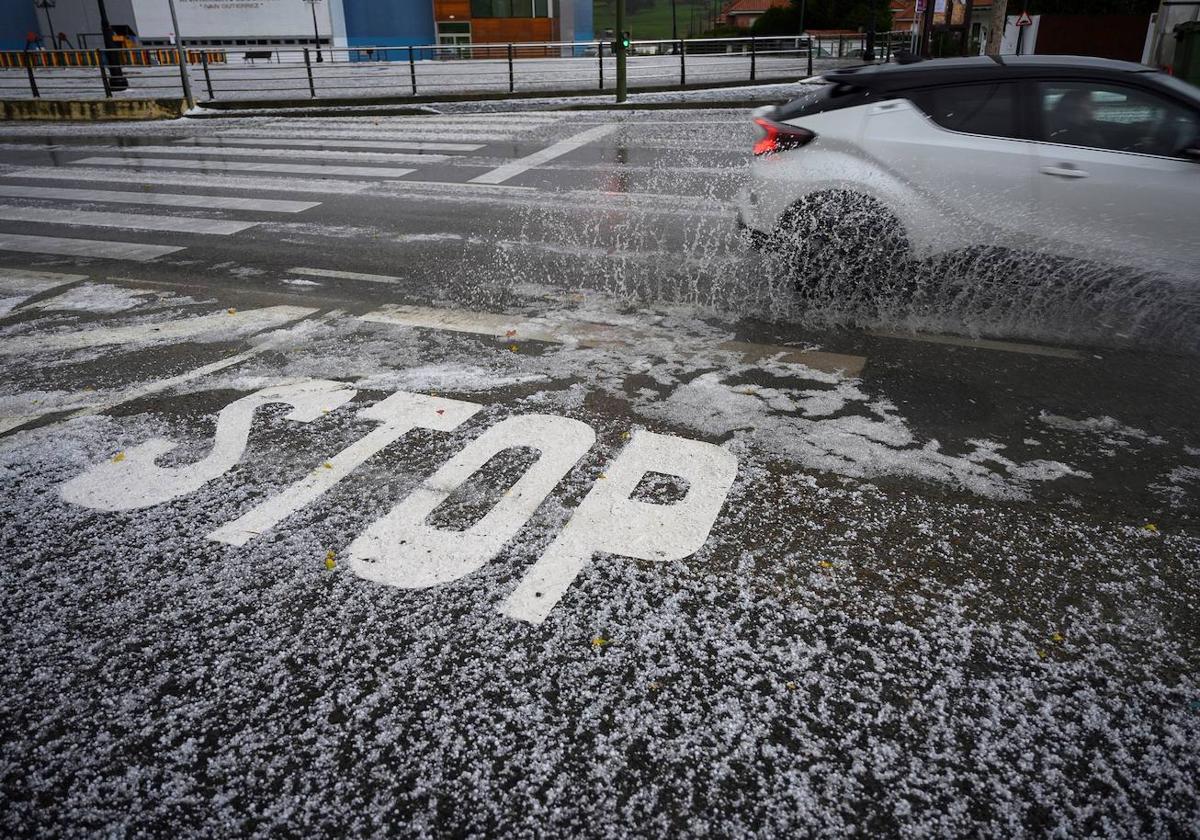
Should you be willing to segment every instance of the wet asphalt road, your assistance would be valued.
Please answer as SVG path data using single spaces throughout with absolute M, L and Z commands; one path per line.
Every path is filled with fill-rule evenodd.
M 972 314 L 884 307 L 857 327 L 834 311 L 810 318 L 776 270 L 737 236 L 729 208 L 751 140 L 742 111 L 298 120 L 240 119 L 107 128 L 6 126 L 0 133 L 0 485 L 4 644 L 0 675 L 11 694 L 0 750 L 5 834 L 487 835 L 1020 834 L 1190 835 L 1200 829 L 1196 778 L 1200 449 L 1197 358 L 1131 336 L 1018 311 L 981 327 Z

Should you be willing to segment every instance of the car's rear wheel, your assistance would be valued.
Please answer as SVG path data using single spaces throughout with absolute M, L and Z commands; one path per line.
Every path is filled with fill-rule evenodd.
M 878 200 L 860 193 L 838 191 L 815 193 L 804 197 L 785 212 L 771 237 L 769 247 L 795 282 L 798 294 L 803 298 L 827 298 L 840 304 L 865 303 L 906 292 L 906 273 L 903 269 L 909 258 L 909 242 L 900 220 Z

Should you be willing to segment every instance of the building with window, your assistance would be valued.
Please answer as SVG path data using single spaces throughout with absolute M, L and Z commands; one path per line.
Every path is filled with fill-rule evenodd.
M 273 48 L 403 46 L 546 41 L 587 41 L 592 39 L 592 0 L 177 0 L 179 23 L 185 45 L 223 47 L 232 52 L 259 52 Z M 105 0 L 109 19 L 114 26 L 128 26 L 144 46 L 164 46 L 172 43 L 174 33 L 166 0 Z M 102 45 L 97 0 L 58 0 L 53 8 L 53 26 L 79 48 L 94 48 Z M 0 41 L 21 48 L 29 30 L 40 30 L 46 44 L 54 43 L 45 16 L 37 13 L 32 0 L 0 0 L 0 7 L 14 8 L 0 24 Z

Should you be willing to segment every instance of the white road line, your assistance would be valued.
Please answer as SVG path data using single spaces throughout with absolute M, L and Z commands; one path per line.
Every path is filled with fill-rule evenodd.
M 387 284 L 396 284 L 405 282 L 402 278 L 390 276 L 355 272 L 314 268 L 297 267 L 289 269 L 287 273 L 338 279 L 348 279 Z
M 98 402 L 95 392 L 81 392 L 68 396 L 57 407 L 35 414 L 0 417 L 0 433 L 26 424 L 46 415 L 71 411 L 70 418 L 97 414 L 123 404 L 176 386 L 238 364 L 276 347 L 291 335 L 288 329 L 274 335 L 270 335 L 250 349 L 218 361 L 169 377 L 130 387 Z M 334 310 L 319 317 L 316 322 L 325 322 L 345 314 L 340 310 Z
M 413 172 L 413 169 L 385 167 L 289 164 L 223 161 L 201 161 L 182 159 L 157 159 L 130 157 L 126 158 L 104 157 L 91 157 L 70 162 L 75 165 L 91 165 L 135 168 L 139 167 L 246 172 L 275 172 L 314 175 L 349 176 L 365 176 L 379 178 L 400 178 Z
M 550 146 L 526 157 L 510 162 L 470 180 L 473 183 L 499 184 L 537 166 L 565 155 L 618 130 L 622 126 L 613 124 L 607 124 L 594 127 Z
M 43 187 L 0 185 L 0 197 L 19 198 L 33 200 L 65 200 L 91 202 L 122 203 L 152 206 L 175 206 L 282 213 L 298 213 L 319 206 L 320 202 L 297 201 L 198 195 Z
M 253 227 L 259 223 L 183 216 L 152 215 L 97 211 L 70 210 L 54 208 L 13 207 L 0 205 L 0 221 L 21 221 L 60 225 L 78 225 L 92 227 L 108 227 L 137 230 L 178 232 L 207 235 L 231 235 Z
M 0 267 L 0 290 L 15 292 L 41 292 L 62 285 L 88 279 L 88 275 L 55 273 L 16 268 Z
M 948 335 L 912 333 L 872 330 L 867 333 L 876 337 L 907 340 L 988 350 L 1071 359 L 1088 359 L 1091 355 L 1078 350 L 1033 344 L 961 337 Z
M 186 340 L 202 336 L 229 334 L 239 337 L 291 321 L 308 317 L 318 310 L 312 308 L 289 306 L 274 306 L 230 314 L 226 311 L 171 321 L 92 329 L 65 333 L 55 333 L 10 337 L 0 344 L 0 355 L 56 352 L 143 342 L 150 344 Z
M 413 188 L 437 188 L 441 190 L 445 188 L 453 188 L 461 190 L 492 192 L 503 191 L 538 191 L 536 187 L 504 184 L 491 184 L 464 182 L 454 182 L 414 180 L 393 182 L 390 186 L 399 187 L 401 192 L 409 191 Z
M 228 137 L 258 137 L 265 136 L 285 138 L 297 137 L 307 139 L 340 140 L 430 141 L 452 132 L 456 139 L 479 143 L 504 141 L 513 139 L 513 134 L 485 130 L 481 131 L 462 130 L 457 127 L 448 126 L 431 131 L 424 131 L 407 129 L 401 130 L 340 129 L 333 131 L 306 130 L 302 128 L 273 130 L 267 127 L 261 129 L 232 131 L 221 136 Z
M 643 347 L 660 336 L 643 330 L 581 320 L 560 322 L 544 319 L 528 319 L 520 315 L 397 305 L 387 305 L 361 316 L 360 321 L 451 331 L 504 339 L 528 340 L 593 347 Z M 765 359 L 791 364 L 797 364 L 821 371 L 855 377 L 861 375 L 867 361 L 865 357 L 814 351 L 800 351 L 790 347 L 730 341 L 719 344 L 719 349 L 738 355 L 750 363 Z
M 218 137 L 212 138 L 191 138 L 173 141 L 177 144 L 193 146 L 248 145 L 314 147 L 335 147 L 402 150 L 428 152 L 471 152 L 484 148 L 486 144 L 431 142 L 400 142 L 384 140 L 333 140 L 321 139 L 248 136 L 244 137 Z
M 0 233 L 0 251 L 10 251 L 68 256 L 147 261 L 168 254 L 183 250 L 183 247 L 153 245 L 127 242 L 39 236 Z
M 52 273 L 10 268 L 0 268 L 0 316 L 4 316 L 31 297 L 61 286 L 88 279 L 86 275 Z
M 541 117 L 521 118 L 508 117 L 484 119 L 482 115 L 440 115 L 423 117 L 411 117 L 391 123 L 375 122 L 365 118 L 344 123 L 337 130 L 355 129 L 399 132 L 430 128 L 441 130 L 449 128 L 471 131 L 504 130 L 519 130 L 548 127 L 562 120 Z M 295 128 L 311 131 L 327 130 L 331 128 L 327 120 L 296 120 Z M 285 124 L 273 123 L 262 127 L 285 128 L 291 126 L 293 122 L 289 121 Z M 246 132 L 252 129 L 233 129 Z
M 206 188 L 251 191 L 256 193 L 271 192 L 293 192 L 318 194 L 325 196 L 332 194 L 352 195 L 370 187 L 369 183 L 328 179 L 316 180 L 304 180 L 288 177 L 226 175 L 195 173 L 187 176 L 187 186 Z M 26 168 L 5 174 L 0 177 L 58 181 L 68 181 L 73 184 L 84 181 L 112 184 L 114 177 L 113 170 L 57 167 Z M 180 185 L 178 176 L 169 173 L 147 172 L 123 172 L 120 181 L 123 186 L 139 184 L 159 185 L 177 189 Z M 42 187 L 30 186 L 28 190 L 38 190 Z
M 448 155 L 357 151 L 347 151 L 332 149 L 305 149 L 292 151 L 292 156 L 301 158 L 339 160 L 350 162 L 413 163 L 437 163 L 447 159 Z M 172 145 L 166 146 L 138 145 L 135 154 L 154 153 L 224 156 L 233 157 L 264 157 L 277 158 L 286 153 L 286 149 L 272 148 L 226 148 L 196 145 L 184 147 Z M 121 151 L 122 147 L 113 146 L 105 149 L 109 151 Z

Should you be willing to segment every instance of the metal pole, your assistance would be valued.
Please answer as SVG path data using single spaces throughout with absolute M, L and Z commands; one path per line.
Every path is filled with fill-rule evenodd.
M 616 103 L 624 103 L 627 98 L 626 52 L 625 45 L 625 0 L 616 0 L 616 19 L 617 41 L 616 70 Z
M 324 60 L 320 48 L 320 42 L 319 33 L 315 8 L 318 0 L 304 0 L 310 4 L 312 15 L 314 30 L 314 43 L 316 51 L 316 60 L 319 64 Z
M 308 82 L 310 89 L 310 94 L 312 98 L 316 98 L 316 94 L 310 58 L 310 50 L 307 48 L 304 49 L 304 57 Z
M 680 86 L 682 87 L 686 85 L 686 41 L 680 41 L 678 45 L 679 46 L 680 64 Z
M 511 94 L 515 91 L 514 67 L 513 62 L 514 53 L 512 43 L 508 43 L 507 48 L 508 71 L 509 79 L 509 90 Z
M 756 81 L 756 37 L 751 33 L 750 40 L 750 54 L 751 58 L 750 65 L 750 81 Z
M 799 27 L 799 34 L 804 35 L 804 28 L 806 5 L 806 0 L 800 0 Z
M 100 50 L 93 50 L 94 59 L 99 70 L 106 98 L 112 98 L 112 90 L 110 84 L 109 78 L 106 72 L 102 55 Z
M 168 0 L 174 33 L 180 70 L 182 92 L 190 110 L 195 104 L 192 93 L 183 41 L 179 28 L 175 0 Z
M 208 63 L 207 50 L 202 48 L 201 55 L 202 68 L 210 101 L 215 99 L 211 77 Z
M 677 22 L 676 15 L 676 0 L 671 0 L 672 30 L 672 40 L 678 40 Z
M 40 98 L 40 94 L 35 79 L 33 69 L 33 65 L 31 60 L 26 60 L 25 65 L 27 71 L 28 79 L 33 98 Z
M 97 0 L 104 45 L 105 49 L 104 57 L 109 77 L 108 84 L 112 90 L 124 90 L 128 88 L 129 83 L 122 70 L 120 53 L 116 46 L 113 31 L 107 15 L 104 0 Z
M 54 29 L 50 13 L 50 9 L 54 7 L 54 0 L 39 0 L 34 4 L 44 10 L 50 35 L 55 49 L 59 49 L 59 43 L 57 38 L 57 34 Z
M 810 35 L 807 39 L 807 74 L 810 78 L 813 74 L 813 40 Z
M 597 42 L 598 65 L 599 85 L 599 90 L 603 92 L 604 84 L 603 48 L 603 42 Z
M 408 48 L 408 60 L 410 72 L 411 92 L 414 97 L 417 93 L 417 83 L 415 70 L 414 51 L 413 46 L 409 45 Z

